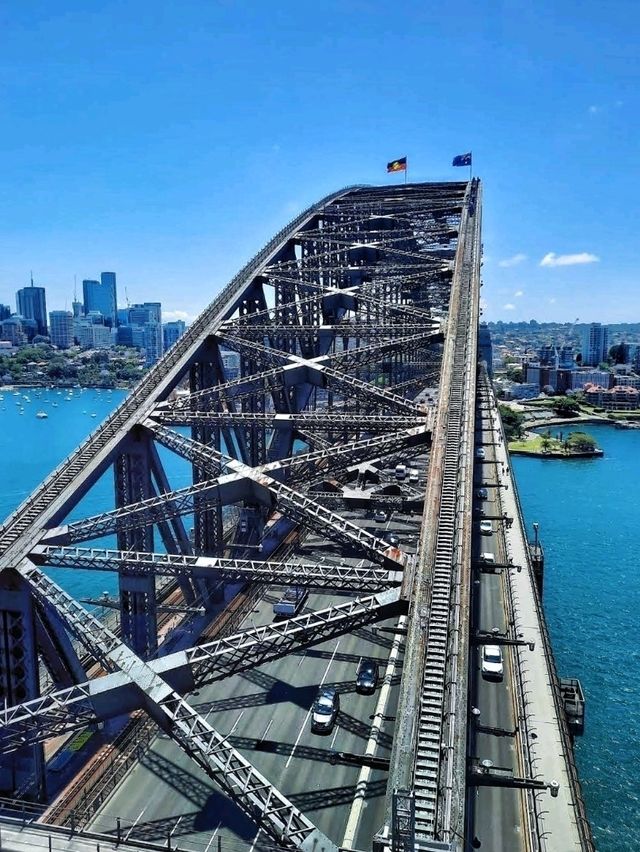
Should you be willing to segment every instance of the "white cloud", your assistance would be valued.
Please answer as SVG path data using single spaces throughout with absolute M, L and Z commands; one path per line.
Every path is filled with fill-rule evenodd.
M 163 322 L 167 322 L 179 320 L 183 320 L 184 322 L 188 323 L 192 322 L 195 316 L 189 314 L 185 311 L 181 310 L 171 310 L 167 311 L 163 311 L 162 316 Z
M 507 303 L 503 305 L 503 309 L 511 311 L 511 310 L 515 310 L 516 306 L 514 304 L 510 303 Z
M 524 295 L 524 291 L 520 290 L 519 290 L 514 293 L 514 297 L 521 297 Z
M 513 256 L 509 258 L 504 259 L 498 262 L 498 266 L 505 268 L 513 267 L 520 264 L 527 259 L 526 255 L 522 253 L 518 253 Z
M 539 264 L 542 267 L 553 267 L 577 265 L 599 262 L 600 258 L 594 254 L 586 252 L 562 255 L 557 255 L 553 252 L 549 252 L 543 257 Z

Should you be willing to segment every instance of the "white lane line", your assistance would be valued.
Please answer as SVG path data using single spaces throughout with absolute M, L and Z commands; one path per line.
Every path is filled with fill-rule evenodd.
M 204 851 L 205 852 L 209 852 L 209 850 L 223 822 L 219 822 L 218 825 L 212 835 Z
M 132 824 L 124 837 L 125 843 L 134 828 L 135 827 L 145 811 L 147 807 L 146 805 L 141 811 L 137 817 Z
M 181 815 L 171 830 L 168 837 L 172 837 L 174 833 L 178 827 L 183 817 Z
M 259 828 L 256 834 L 252 844 L 250 848 L 249 852 L 254 852 L 255 847 L 258 840 L 258 838 L 262 830 L 263 829 Z
M 308 649 L 305 649 L 303 654 L 301 655 L 298 663 L 297 668 L 299 668 L 305 659 L 306 655 Z
M 312 708 L 310 708 L 305 717 L 300 729 L 289 758 L 285 765 L 285 769 L 289 767 L 300 739 L 312 712 Z M 319 686 L 323 685 L 327 677 L 331 664 L 332 664 L 338 649 L 341 640 L 338 641 L 326 668 Z
M 265 738 L 269 730 L 273 723 L 274 719 L 272 718 L 267 725 L 263 733 L 259 739 L 259 741 L 264 741 Z
M 243 710 L 242 710 L 234 723 L 227 736 L 231 736 L 235 731 L 245 711 Z
M 339 727 L 336 723 L 335 731 L 330 744 L 330 749 L 333 749 L 337 735 L 339 731 Z
M 365 751 L 366 756 L 375 754 L 391 691 L 391 684 L 403 637 L 398 632 L 394 637 L 382 686 L 374 715 L 370 734 Z M 350 811 L 342 844 L 344 848 L 353 848 L 360 823 L 363 808 L 366 804 L 365 799 L 368 784 L 372 771 L 371 767 L 363 766 L 359 774 L 355 795 Z M 408 619 L 403 615 L 398 621 L 398 627 L 402 629 Z

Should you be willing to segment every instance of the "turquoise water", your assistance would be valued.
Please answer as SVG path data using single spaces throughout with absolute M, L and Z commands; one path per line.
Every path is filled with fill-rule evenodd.
M 640 740 L 636 726 L 640 718 L 640 650 L 638 637 L 640 616 L 640 431 L 626 431 L 589 423 L 588 429 L 606 453 L 603 459 L 563 461 L 513 457 L 513 465 L 528 528 L 537 520 L 545 553 L 544 604 L 560 676 L 579 677 L 587 698 L 585 737 L 577 739 L 576 756 L 586 804 L 599 852 L 637 852 L 640 848 L 640 804 L 638 778 L 640 767 Z
M 560 675 L 580 677 L 587 696 L 586 735 L 577 741 L 576 753 L 588 811 L 600 852 L 637 852 L 640 848 L 640 808 L 637 779 L 640 763 L 640 746 L 636 726 L 640 693 L 640 653 L 637 635 L 640 624 L 640 538 L 637 533 L 640 520 L 640 431 L 623 431 L 596 425 L 588 427 L 605 451 L 604 459 L 565 461 L 513 458 L 513 465 L 529 529 L 537 520 L 546 555 L 544 602 Z M 18 398 L 10 391 L 1 391 L 0 410 L 0 518 L 4 518 L 123 398 L 123 392 L 76 391 L 72 394 L 49 391 L 23 390 Z M 53 577 L 77 597 L 115 590 L 115 579 L 108 574 L 56 570 Z M 108 474 L 73 512 L 77 518 L 112 507 L 112 477 Z M 173 487 L 187 485 L 189 470 L 173 457 L 163 456 Z M 36 419 L 39 409 L 48 413 L 48 419 Z

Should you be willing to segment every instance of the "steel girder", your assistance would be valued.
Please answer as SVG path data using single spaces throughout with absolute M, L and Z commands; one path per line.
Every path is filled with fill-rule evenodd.
M 119 639 L 36 568 L 27 564 L 19 569 L 37 594 L 53 600 L 72 631 L 106 670 L 124 675 L 139 694 L 144 706 L 157 724 L 178 744 L 180 748 L 233 798 L 250 817 L 258 821 L 272 837 L 286 847 L 314 849 L 318 842 L 328 850 L 337 848 L 306 817 L 263 776 L 170 686 L 154 669 L 121 643 Z M 201 670 L 211 663 L 211 657 L 203 661 L 201 653 L 195 666 Z
M 269 509 L 280 508 L 286 515 L 374 563 L 368 572 L 397 572 L 402 563 L 385 543 L 323 506 L 317 496 L 273 479 L 281 471 L 301 471 L 303 483 L 314 478 L 315 471 L 334 470 L 331 455 L 370 462 L 373 453 L 390 463 L 405 445 L 402 433 L 423 425 L 424 412 L 403 394 L 413 386 L 420 360 L 429 362 L 429 346 L 441 329 L 430 315 L 434 306 L 443 315 L 448 306 L 451 258 L 464 184 L 450 186 L 394 188 L 339 193 L 308 210 L 279 235 L 239 274 L 117 410 L 0 528 L 0 568 L 20 566 L 39 543 L 82 541 L 114 533 L 129 544 L 157 526 L 168 549 L 189 551 L 180 516 L 213 509 L 220 518 L 220 505 L 242 501 Z M 225 747 L 154 670 L 119 644 L 103 665 L 117 664 L 118 670 L 100 679 L 130 690 L 132 707 L 144 706 L 212 774 L 229 766 L 251 789 L 240 797 L 245 811 L 266 816 L 272 836 L 285 845 L 301 845 L 308 829 L 285 804 L 288 820 L 279 823 L 258 791 L 259 783 L 248 764 L 227 763 Z M 180 443 L 194 461 L 194 486 L 175 490 L 157 482 L 159 494 L 135 486 L 116 510 L 54 529 L 108 461 L 127 451 L 126 442 L 151 417 L 191 416 L 192 440 Z M 226 337 L 240 341 L 242 377 L 230 380 L 219 367 L 192 384 L 190 396 L 169 402 L 169 393 L 184 380 L 194 365 L 210 365 L 221 355 L 215 341 Z M 361 442 L 363 434 L 383 434 L 358 452 L 344 448 L 326 452 L 335 443 L 337 424 L 318 420 L 324 414 L 352 419 L 339 428 L 341 443 Z M 297 423 L 294 430 L 268 426 L 272 411 L 296 418 L 307 413 L 317 422 Z M 294 433 L 327 450 L 296 459 L 291 443 Z M 210 458 L 222 462 L 221 433 L 231 455 L 240 455 L 240 461 L 228 462 L 230 472 L 221 476 Z M 85 619 L 92 653 L 99 656 L 104 633 Z M 379 421 L 387 415 L 414 421 L 383 428 Z M 280 651 L 303 641 L 304 632 L 294 640 L 287 634 L 280 637 Z M 266 307 L 265 287 L 274 288 L 275 308 Z M 54 607 L 69 616 L 66 602 L 54 595 Z M 367 615 L 373 622 L 384 615 L 381 607 L 372 607 Z M 360 339 L 371 341 L 377 323 L 381 341 L 361 346 Z M 134 668 L 148 687 L 142 690 L 130 675 Z M 30 571 L 36 598 L 41 581 Z M 261 358 L 278 366 L 260 371 Z M 436 246 L 443 235 L 449 240 L 443 252 Z M 267 429 L 273 430 L 268 453 L 264 435 Z M 378 377 L 379 363 L 386 360 L 387 372 Z M 216 752 L 216 767 L 211 767 L 209 747 Z M 234 666 L 242 665 L 243 652 L 237 652 Z M 72 687 L 67 700 L 83 691 Z M 369 426 L 353 422 L 370 417 Z M 255 636 L 258 647 L 269 638 Z
M 350 600 L 344 603 L 261 627 L 253 627 L 185 651 L 169 654 L 143 664 L 169 684 L 176 692 L 183 694 L 224 679 L 368 625 L 405 612 L 407 603 L 400 598 L 399 590 L 395 589 Z M 133 711 L 141 705 L 134 683 L 120 671 L 59 691 L 29 702 L 0 710 L 0 752 L 8 753 L 27 744 L 32 744 L 77 728 Z
M 63 567 L 105 571 L 119 571 L 124 565 L 130 574 L 183 577 L 208 577 L 214 572 L 227 581 L 255 581 L 270 585 L 292 585 L 323 589 L 358 592 L 372 592 L 402 584 L 402 573 L 375 566 L 356 566 L 326 562 L 311 563 L 290 561 L 275 562 L 241 559 L 113 550 L 101 548 L 85 548 L 38 545 L 31 554 L 36 563 L 52 567 Z

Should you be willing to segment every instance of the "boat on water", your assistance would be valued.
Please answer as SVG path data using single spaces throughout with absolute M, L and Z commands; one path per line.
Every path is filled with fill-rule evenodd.
M 39 419 L 46 419 L 48 418 L 48 414 L 41 410 L 36 413 L 36 417 Z

